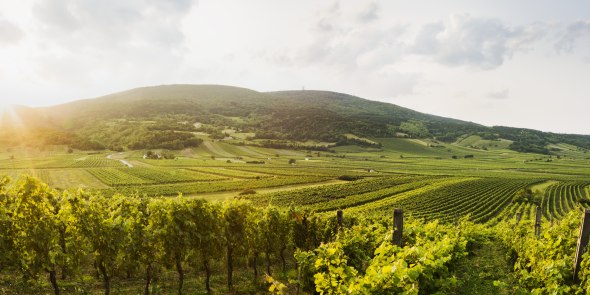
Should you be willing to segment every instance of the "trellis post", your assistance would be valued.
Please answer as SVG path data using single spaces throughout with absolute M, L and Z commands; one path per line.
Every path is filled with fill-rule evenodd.
M 536 208 L 536 213 L 535 230 L 535 234 L 538 239 L 540 237 L 541 229 L 541 225 L 542 213 L 541 208 L 542 207 L 538 206 Z
M 343 211 L 341 210 L 337 210 L 337 231 L 338 233 L 341 232 L 343 223 Z
M 394 212 L 393 217 L 394 225 L 393 240 L 393 244 L 397 245 L 401 247 L 402 245 L 403 225 L 403 210 L 401 209 L 395 209 Z
M 585 209 L 582 216 L 582 222 L 580 228 L 580 232 L 579 237 L 577 243 L 576 251 L 574 259 L 574 270 L 573 279 L 574 283 L 579 283 L 579 279 L 578 275 L 583 254 L 585 253 L 589 241 L 590 235 L 590 209 Z

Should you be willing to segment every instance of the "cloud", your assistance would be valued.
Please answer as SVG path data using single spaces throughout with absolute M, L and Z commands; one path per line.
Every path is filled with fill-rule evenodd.
M 8 21 L 4 20 L 0 18 L 0 45 L 12 45 L 17 43 L 24 37 L 24 33 L 19 27 L 12 23 Z
M 368 4 L 368 6 L 358 15 L 358 19 L 363 23 L 366 23 L 374 21 L 378 19 L 379 18 L 378 13 L 379 8 L 377 4 L 374 2 L 372 2 Z
M 406 27 L 402 25 L 392 25 L 384 26 L 371 23 L 377 19 L 378 6 L 374 3 L 369 4 L 362 13 L 351 12 L 349 6 L 341 7 L 338 1 L 332 5 L 319 12 L 311 31 L 311 41 L 304 45 L 289 52 L 287 57 L 278 57 L 282 54 L 270 54 L 272 60 L 283 62 L 287 60 L 296 65 L 311 66 L 327 66 L 343 70 L 374 69 L 384 68 L 399 59 L 403 54 L 405 46 L 401 41 L 400 36 L 406 33 Z
M 378 18 L 379 6 L 374 2 L 364 6 L 361 14 L 356 10 L 351 13 L 352 6 L 335 3 L 317 13 L 309 31 L 310 41 L 288 48 L 267 50 L 259 55 L 268 62 L 302 67 L 313 66 L 317 67 L 326 66 L 347 71 L 363 69 L 368 70 L 377 70 L 415 58 L 426 57 L 426 63 L 432 62 L 451 67 L 459 67 L 463 66 L 486 70 L 498 68 L 517 53 L 529 51 L 545 36 L 547 31 L 555 29 L 548 24 L 540 22 L 516 26 L 510 26 L 498 19 L 480 18 L 462 14 L 451 15 L 442 21 L 423 24 L 414 30 L 410 25 Z
M 404 45 L 396 38 L 405 32 L 403 27 L 392 27 L 385 29 L 373 29 L 359 28 L 343 29 L 329 35 L 317 36 L 312 43 L 295 53 L 295 60 L 304 64 L 311 65 L 323 64 L 334 67 L 350 69 L 365 68 L 380 68 L 388 65 L 394 62 L 403 55 Z
M 187 14 L 194 3 L 192 0 L 168 1 L 145 0 L 129 1 L 107 0 L 96 1 L 88 0 L 44 0 L 35 2 L 33 9 L 34 17 L 42 24 L 41 29 L 55 38 L 54 42 L 67 48 L 85 46 L 103 47 L 136 44 L 147 44 L 161 46 L 173 46 L 182 42 L 184 36 L 180 30 L 182 17 Z
M 501 100 L 509 98 L 509 90 L 508 88 L 497 91 L 492 91 L 487 93 L 486 96 L 488 98 L 497 100 Z
M 538 24 L 525 27 L 508 27 L 499 20 L 469 17 L 469 15 L 452 15 L 448 20 L 424 25 L 415 38 L 412 48 L 413 53 L 432 57 L 437 62 L 451 66 L 472 66 L 483 69 L 493 69 L 501 65 L 516 52 L 526 49 L 526 46 L 539 39 L 543 34 L 543 26 Z
M 153 0 L 138 0 L 130 1 L 108 0 L 95 1 L 91 0 L 38 0 L 33 7 L 33 16 L 37 23 L 35 34 L 37 46 L 44 49 L 41 53 L 33 57 L 36 69 L 36 74 L 44 79 L 66 83 L 69 79 L 81 84 L 113 78 L 123 81 L 150 81 L 165 80 L 173 75 L 183 60 L 183 43 L 185 38 L 182 28 L 182 21 L 197 1 L 191 0 L 163 1 Z
M 585 36 L 590 36 L 590 21 L 578 21 L 574 22 L 567 26 L 567 27 L 560 38 L 554 45 L 557 52 L 562 52 L 571 53 L 577 40 Z

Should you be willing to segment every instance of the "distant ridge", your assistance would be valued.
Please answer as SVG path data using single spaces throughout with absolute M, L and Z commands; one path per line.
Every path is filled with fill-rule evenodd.
M 259 139 L 304 141 L 311 140 L 334 142 L 342 139 L 343 134 L 353 134 L 358 136 L 374 138 L 404 136 L 419 138 L 431 138 L 445 142 L 453 142 L 468 135 L 478 135 L 488 140 L 507 139 L 514 142 L 510 148 L 522 152 L 549 153 L 548 144 L 566 143 L 585 149 L 590 149 L 590 136 L 552 133 L 520 128 L 502 127 L 487 127 L 479 124 L 419 112 L 389 103 L 373 101 L 346 94 L 328 91 L 302 90 L 269 92 L 265 93 L 239 87 L 219 85 L 198 85 L 180 84 L 142 87 L 91 99 L 86 99 L 44 108 L 23 108 L 21 112 L 30 128 L 54 128 L 81 136 L 87 136 L 89 126 L 99 126 L 106 121 L 118 119 L 135 120 L 147 120 L 151 118 L 183 115 L 192 120 L 203 121 L 213 124 L 239 125 L 240 129 L 251 130 Z

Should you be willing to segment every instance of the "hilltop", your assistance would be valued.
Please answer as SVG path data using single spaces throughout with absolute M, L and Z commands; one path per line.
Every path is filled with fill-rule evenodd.
M 87 99 L 45 108 L 19 108 L 16 112 L 21 119 L 19 125 L 4 121 L 3 141 L 14 145 L 25 141 L 39 145 L 62 144 L 85 150 L 109 148 L 115 150 L 153 148 L 180 149 L 200 144 L 202 140 L 231 138 L 230 133 L 244 134 L 240 143 L 295 147 L 303 145 L 319 148 L 341 145 L 351 145 L 379 147 L 379 143 L 370 139 L 399 137 L 429 139 L 446 143 L 472 141 L 471 147 L 485 149 L 501 144 L 515 151 L 548 154 L 561 150 L 558 144 L 566 144 L 584 152 L 590 148 L 590 136 L 548 133 L 534 130 L 508 127 L 489 127 L 474 123 L 422 113 L 388 103 L 373 101 L 337 92 L 308 90 L 269 92 L 265 93 L 238 87 L 215 85 L 165 85 L 139 88 L 91 99 Z M 15 126 L 28 131 L 14 132 Z

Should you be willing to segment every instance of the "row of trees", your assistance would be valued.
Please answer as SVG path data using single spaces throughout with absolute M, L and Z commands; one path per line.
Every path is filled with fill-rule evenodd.
M 178 275 L 178 293 L 183 294 L 186 264 L 204 270 L 206 290 L 210 293 L 211 262 L 226 263 L 228 289 L 233 290 L 233 274 L 235 266 L 247 264 L 252 270 L 254 280 L 258 280 L 260 261 L 265 260 L 265 272 L 270 275 L 272 262 L 278 260 L 285 272 L 288 258 L 292 256 L 294 249 L 314 249 L 334 235 L 332 226 L 325 226 L 326 221 L 295 210 L 282 211 L 275 208 L 259 209 L 246 202 L 240 201 L 213 203 L 198 199 L 178 198 L 151 198 L 118 195 L 107 197 L 83 191 L 58 193 L 33 177 L 23 177 L 12 186 L 8 178 L 3 178 L 0 183 L 0 269 L 20 270 L 26 280 L 37 279 L 43 275 L 48 275 L 55 294 L 60 294 L 59 280 L 79 276 L 84 270 L 95 268 L 104 285 L 105 294 L 110 294 L 112 278 L 141 273 L 145 278 L 145 295 L 150 293 L 150 285 L 159 269 L 166 268 L 175 270 Z
M 177 292 L 183 294 L 187 266 L 203 270 L 205 289 L 211 293 L 210 278 L 215 269 L 211 266 L 223 264 L 227 274 L 227 289 L 234 291 L 234 271 L 237 267 L 252 269 L 253 286 L 258 283 L 261 273 L 265 273 L 272 293 L 289 294 L 295 290 L 325 294 L 418 294 L 455 293 L 460 286 L 453 273 L 453 264 L 466 257 L 475 243 L 496 235 L 510 251 L 519 285 L 517 289 L 526 293 L 585 294 L 590 290 L 589 260 L 586 253 L 580 274 L 581 285 L 572 284 L 571 264 L 579 223 L 573 215 L 567 216 L 553 228 L 547 225 L 548 231 L 541 238 L 533 234 L 531 224 L 525 222 L 515 228 L 514 224 L 502 223 L 493 228 L 462 221 L 456 225 L 443 225 L 437 221 L 426 223 L 411 219 L 403 224 L 403 246 L 391 245 L 391 218 L 361 219 L 346 217 L 344 226 L 337 226 L 336 218 L 319 218 L 294 209 L 258 208 L 239 200 L 215 203 L 189 198 L 151 198 L 117 195 L 108 197 L 80 190 L 75 192 L 57 192 L 33 177 L 23 177 L 13 184 L 5 177 L 0 179 L 0 271 L 20 272 L 26 281 L 35 281 L 47 274 L 55 294 L 61 294 L 60 284 L 64 279 L 80 277 L 95 269 L 104 286 L 105 294 L 110 294 L 112 281 L 125 276 L 141 276 L 145 278 L 144 294 L 151 294 L 153 281 L 163 268 L 177 272 Z M 282 281 L 273 279 L 272 273 L 280 267 L 284 274 L 293 265 L 297 273 Z M 524 200 L 530 192 L 522 192 L 517 195 Z

